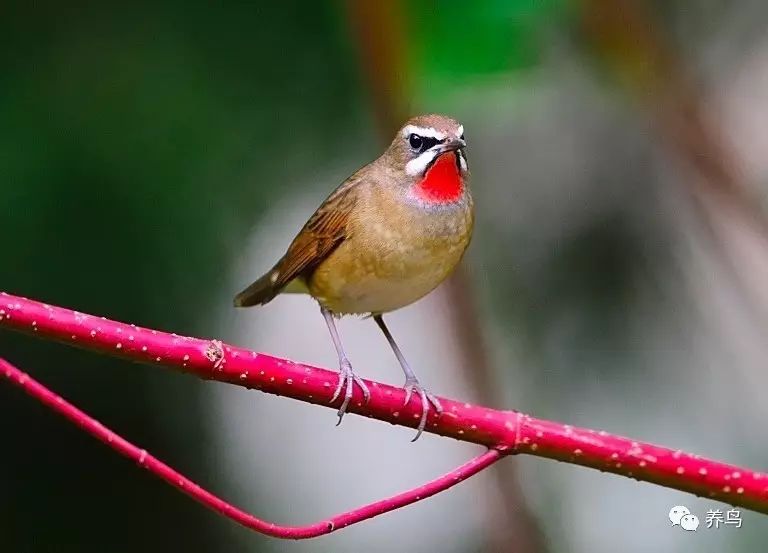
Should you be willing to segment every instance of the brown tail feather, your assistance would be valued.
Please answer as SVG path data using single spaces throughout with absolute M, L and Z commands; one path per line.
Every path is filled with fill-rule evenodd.
M 274 268 L 265 274 L 244 290 L 234 297 L 234 307 L 247 307 L 257 305 L 263 305 L 271 301 L 277 295 L 278 295 L 284 286 L 278 282 L 279 272 L 277 268 Z M 277 287 L 275 283 L 278 283 Z

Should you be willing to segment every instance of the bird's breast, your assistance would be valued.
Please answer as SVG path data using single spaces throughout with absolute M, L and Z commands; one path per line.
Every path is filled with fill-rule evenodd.
M 349 236 L 315 271 L 309 281 L 310 292 L 330 310 L 340 313 L 381 313 L 394 310 L 414 302 L 438 286 L 454 269 L 461 259 L 470 241 L 473 224 L 472 200 L 468 196 L 455 204 L 442 206 L 435 210 L 425 209 L 417 203 L 410 203 L 395 195 L 384 193 L 364 201 L 350 223 Z

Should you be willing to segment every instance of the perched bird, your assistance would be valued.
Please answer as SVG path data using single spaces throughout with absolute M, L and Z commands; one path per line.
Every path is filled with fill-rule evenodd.
M 235 297 L 234 306 L 243 307 L 266 304 L 280 293 L 308 293 L 318 301 L 338 355 L 340 368 L 339 378 L 331 404 L 345 391 L 338 413 L 340 423 L 353 394 L 353 382 L 361 387 L 366 403 L 371 396 L 367 386 L 353 371 L 338 334 L 334 318 L 349 314 L 371 315 L 387 339 L 405 375 L 406 405 L 414 392 L 421 398 L 422 414 L 414 442 L 425 428 L 430 402 L 438 413 L 443 412 L 439 401 L 422 387 L 384 322 L 383 315 L 415 302 L 437 287 L 456 268 L 470 241 L 474 220 L 473 204 L 468 184 L 469 178 L 463 126 L 450 117 L 432 114 L 413 117 L 403 126 L 382 156 L 360 169 L 340 185 L 320 206 L 293 240 L 284 256 L 264 275 Z

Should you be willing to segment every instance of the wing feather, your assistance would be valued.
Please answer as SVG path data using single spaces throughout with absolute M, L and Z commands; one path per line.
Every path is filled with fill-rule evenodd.
M 323 202 L 294 239 L 286 253 L 270 271 L 236 296 L 234 304 L 241 307 L 267 303 L 296 278 L 305 278 L 348 237 L 350 217 L 356 203 L 357 195 L 349 191 L 361 182 L 355 174 L 342 184 Z

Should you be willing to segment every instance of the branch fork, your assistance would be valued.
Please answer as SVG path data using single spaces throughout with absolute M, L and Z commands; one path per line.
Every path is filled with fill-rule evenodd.
M 509 453 L 528 454 L 593 468 L 723 501 L 729 504 L 768 514 L 768 474 L 595 430 L 540 419 L 513 411 L 497 410 L 439 397 L 444 412 L 429 414 L 425 431 L 484 446 L 488 450 L 451 472 L 417 488 L 307 526 L 280 526 L 257 518 L 227 503 L 96 421 L 0 357 L 0 375 L 71 422 L 209 508 L 253 530 L 275 537 L 297 539 L 319 536 L 424 499 L 445 490 L 491 465 Z M 0 292 L 0 326 L 134 361 L 165 366 L 202 377 L 329 407 L 338 373 L 225 344 L 220 341 L 181 336 L 89 315 Z M 356 388 L 348 412 L 416 429 L 422 414 L 416 401 L 404 406 L 405 390 L 365 379 L 371 398 L 364 403 L 361 391 Z

